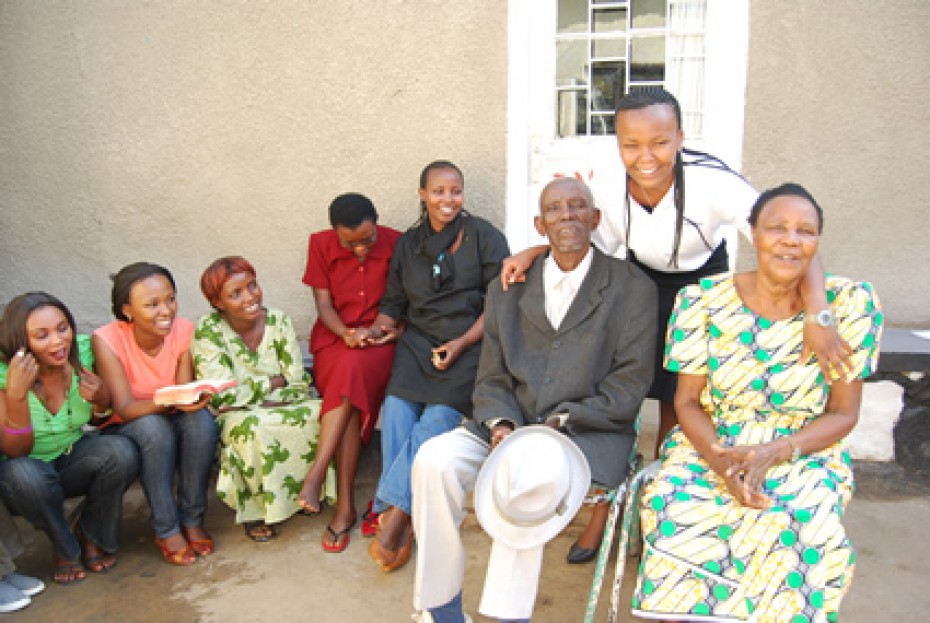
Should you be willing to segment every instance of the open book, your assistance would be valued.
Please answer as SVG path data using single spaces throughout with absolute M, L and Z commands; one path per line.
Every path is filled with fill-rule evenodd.
M 202 394 L 213 394 L 221 392 L 237 385 L 237 380 L 215 380 L 203 379 L 184 384 L 168 386 L 158 389 L 153 396 L 153 402 L 162 406 L 185 405 L 196 403 Z

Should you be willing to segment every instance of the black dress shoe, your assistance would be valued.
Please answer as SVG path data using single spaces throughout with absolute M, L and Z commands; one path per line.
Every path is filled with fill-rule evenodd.
M 598 552 L 597 548 L 586 548 L 579 546 L 577 542 L 576 542 L 571 545 L 569 552 L 566 557 L 566 561 L 570 564 L 582 564 L 590 562 L 594 560 Z

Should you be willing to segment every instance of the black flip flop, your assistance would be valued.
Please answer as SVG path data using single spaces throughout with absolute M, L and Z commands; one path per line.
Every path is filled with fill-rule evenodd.
M 329 553 L 341 553 L 348 547 L 350 540 L 350 533 L 357 523 L 357 519 L 344 529 L 337 532 L 332 529 L 331 525 L 327 525 L 326 529 L 329 536 L 326 541 L 321 542 L 322 549 Z M 340 540 L 345 536 L 345 541 L 340 544 Z

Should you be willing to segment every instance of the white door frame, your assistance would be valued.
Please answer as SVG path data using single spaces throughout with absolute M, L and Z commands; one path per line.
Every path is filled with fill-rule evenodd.
M 561 161 L 578 162 L 576 170 L 583 173 L 585 168 L 607 150 L 616 150 L 614 137 L 582 137 L 555 139 L 554 95 L 556 0 L 509 0 L 508 5 L 508 122 L 505 232 L 512 251 L 517 251 L 540 241 L 532 226 L 532 219 L 537 213 L 538 194 L 553 169 L 543 161 L 554 157 Z M 686 140 L 688 146 L 708 151 L 722 158 L 736 170 L 741 162 L 748 48 L 749 0 L 707 0 L 707 27 L 705 41 L 704 137 L 702 141 Z

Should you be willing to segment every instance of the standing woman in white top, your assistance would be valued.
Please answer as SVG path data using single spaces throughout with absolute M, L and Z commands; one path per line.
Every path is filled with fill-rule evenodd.
M 629 258 L 655 282 L 658 290 L 658 327 L 654 379 L 648 396 L 660 402 L 660 423 L 655 453 L 677 421 L 673 403 L 676 386 L 676 374 L 664 370 L 665 332 L 677 292 L 682 287 L 699 282 L 704 277 L 729 271 L 729 258 L 724 235 L 727 226 L 734 226 L 750 240 L 748 217 L 758 192 L 742 177 L 713 155 L 685 149 L 680 106 L 674 95 L 661 88 L 643 88 L 619 99 L 616 114 L 616 130 L 619 152 L 627 175 L 595 175 L 591 182 L 603 216 L 591 239 L 606 254 Z M 805 352 L 815 352 L 826 377 L 831 379 L 830 366 L 846 369 L 850 364 L 850 349 L 837 334 L 830 317 L 820 256 L 814 258 L 801 289 L 810 322 L 805 326 Z M 607 516 L 607 504 L 597 505 L 589 525 L 569 552 L 568 561 L 576 564 L 593 560 Z M 504 286 L 522 278 L 523 271 L 546 246 L 528 249 L 504 261 L 502 272 Z

